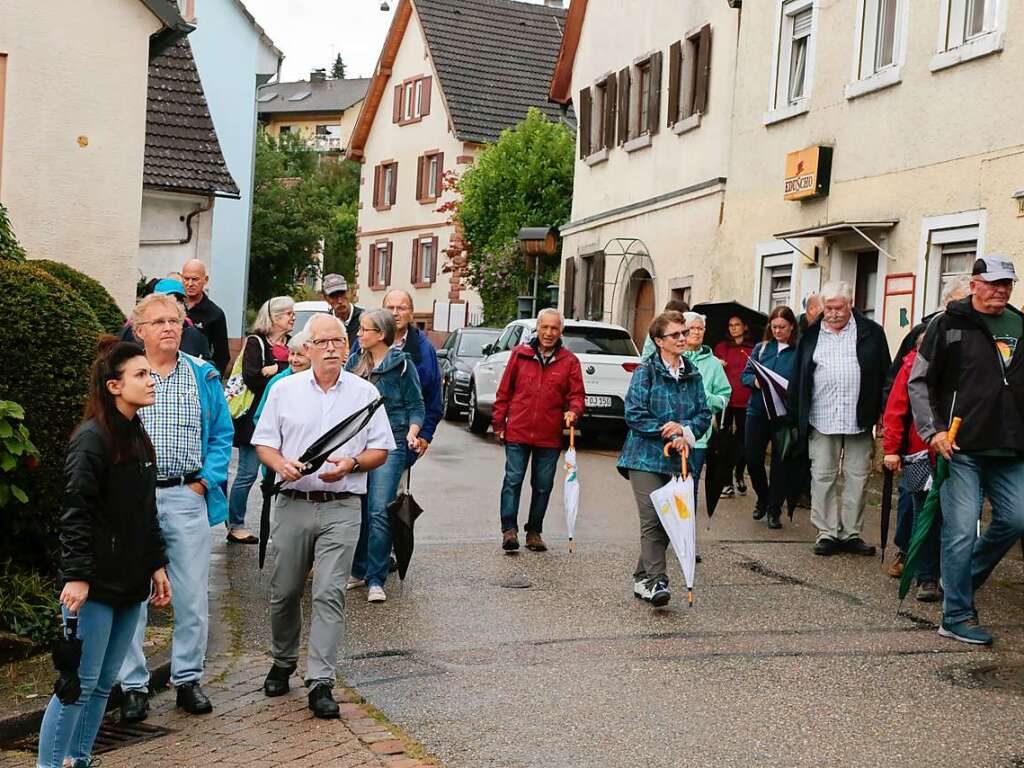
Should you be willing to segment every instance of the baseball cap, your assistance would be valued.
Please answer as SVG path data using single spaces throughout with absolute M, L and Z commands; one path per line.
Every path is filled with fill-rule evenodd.
M 172 278 L 165 278 L 158 281 L 154 287 L 153 293 L 160 294 L 175 294 L 185 298 L 185 290 L 182 282 Z
M 1017 280 L 1014 264 L 1004 256 L 996 255 L 992 255 L 978 258 L 973 264 L 972 275 L 978 277 L 987 282 L 992 282 L 1009 279 L 1013 281 Z
M 334 274 L 328 274 L 323 279 L 323 293 L 326 295 L 342 292 L 347 292 L 348 288 L 346 279 L 342 275 Z

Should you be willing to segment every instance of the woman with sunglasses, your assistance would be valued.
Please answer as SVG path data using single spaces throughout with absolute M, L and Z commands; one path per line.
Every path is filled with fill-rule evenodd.
M 683 313 L 667 311 L 658 316 L 651 325 L 648 334 L 657 350 L 634 371 L 625 401 L 625 419 L 629 429 L 618 464 L 618 471 L 630 481 L 637 505 L 640 522 L 640 555 L 633 579 L 635 597 L 649 602 L 656 608 L 664 607 L 670 600 L 666 570 L 666 549 L 670 541 L 649 495 L 679 473 L 681 456 L 685 456 L 696 442 L 695 435 L 703 435 L 710 427 L 711 413 L 707 404 L 701 377 L 695 366 L 683 356 L 686 334 Z M 666 456 L 665 445 L 671 449 Z
M 105 711 L 109 693 L 125 657 L 138 622 L 140 606 L 147 598 L 157 608 L 170 604 L 171 589 L 165 569 L 167 561 L 156 513 L 156 469 L 154 448 L 136 412 L 155 401 L 155 387 L 142 346 L 105 336 L 90 374 L 90 391 L 83 420 L 70 441 L 65 464 L 65 484 L 60 529 L 61 551 L 60 573 L 63 584 L 60 600 L 64 616 L 78 616 L 78 633 L 82 646 L 78 673 L 82 691 L 76 702 L 64 704 L 55 695 L 48 704 L 40 731 L 38 767 L 61 768 L 67 757 L 74 768 L 85 768 L 92 764 L 91 752 Z
M 384 602 L 387 598 L 384 586 L 388 573 L 391 548 L 391 535 L 387 505 L 396 498 L 401 477 L 406 465 L 407 449 L 417 451 L 419 433 L 425 418 L 425 408 L 417 369 L 408 353 L 392 347 L 397 329 L 394 318 L 386 310 L 372 310 L 361 314 L 358 335 L 360 354 L 351 356 L 345 369 L 367 380 L 376 386 L 384 400 L 384 405 L 392 430 L 396 448 L 389 453 L 385 464 L 369 472 L 363 520 L 348 588 L 368 587 L 367 602 Z

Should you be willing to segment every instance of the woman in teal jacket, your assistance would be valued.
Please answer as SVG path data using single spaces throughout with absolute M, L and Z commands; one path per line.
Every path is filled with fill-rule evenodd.
M 723 363 L 713 355 L 711 348 L 703 343 L 706 323 L 705 316 L 695 312 L 683 312 L 686 330 L 684 356 L 700 373 L 708 406 L 714 416 L 721 417 L 730 400 L 732 389 L 727 377 Z M 699 483 L 706 456 L 706 451 L 713 427 L 709 425 L 706 431 L 698 437 L 695 447 L 690 451 L 689 466 L 694 478 L 695 489 L 699 487 Z
M 711 420 L 700 375 L 692 364 L 682 357 L 685 336 L 683 314 L 671 311 L 660 314 L 651 325 L 649 335 L 659 351 L 647 359 L 634 371 L 625 401 L 625 420 L 629 429 L 618 464 L 618 471 L 630 481 L 637 505 L 640 522 L 640 555 L 634 575 L 634 595 L 659 608 L 670 602 L 665 556 L 669 540 L 651 500 L 650 493 L 667 483 L 672 475 L 679 473 L 679 456 L 674 454 L 665 455 L 666 444 L 679 454 L 695 441 L 695 435 L 706 432 Z

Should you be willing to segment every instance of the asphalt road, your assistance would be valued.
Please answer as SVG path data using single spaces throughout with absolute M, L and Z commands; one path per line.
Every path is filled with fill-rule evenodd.
M 632 597 L 630 578 L 638 549 L 638 522 L 628 483 L 614 471 L 615 450 L 580 450 L 582 497 L 576 554 L 567 553 L 560 489 L 554 493 L 544 534 L 552 551 L 509 556 L 500 552 L 497 501 L 503 469 L 503 450 L 493 442 L 446 423 L 413 475 L 412 490 L 424 508 L 412 570 L 405 583 L 389 582 L 387 604 L 367 605 L 364 592 L 350 593 L 344 679 L 449 768 L 584 766 L 960 766 L 1024 767 L 1024 566 L 1015 553 L 1001 565 L 977 602 L 982 618 L 998 637 L 994 650 L 979 649 L 937 637 L 938 607 L 907 602 L 907 615 L 897 617 L 896 582 L 887 577 L 878 558 L 814 557 L 806 509 L 780 532 L 750 520 L 752 498 L 722 501 L 710 531 L 703 517 L 697 530 L 704 563 L 698 567 L 695 608 L 688 609 L 678 590 L 669 609 L 657 612 Z M 254 548 L 216 546 L 218 648 L 248 652 L 267 649 L 267 575 L 257 576 Z M 877 543 L 877 509 L 871 509 L 867 541 Z M 249 520 L 258 521 L 257 495 L 253 492 Z M 683 582 L 676 563 L 669 574 L 676 586 Z

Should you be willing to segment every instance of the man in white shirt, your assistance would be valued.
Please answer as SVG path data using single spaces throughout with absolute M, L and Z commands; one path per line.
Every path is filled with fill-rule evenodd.
M 307 327 L 310 338 L 305 347 L 313 368 L 280 380 L 270 392 L 252 439 L 260 460 L 286 482 L 275 502 L 275 519 L 271 534 L 274 557 L 271 579 L 271 620 L 274 663 L 263 685 L 266 696 L 280 696 L 289 690 L 288 679 L 297 667 L 302 617 L 301 601 L 307 575 L 315 563 L 312 591 L 312 616 L 308 643 L 306 683 L 310 710 L 319 718 L 337 718 L 340 710 L 331 693 L 335 681 L 339 646 L 344 634 L 345 591 L 360 530 L 360 497 L 366 493 L 366 472 L 383 464 L 395 445 L 385 410 L 379 408 L 366 428 L 332 455 L 319 473 L 303 476 L 298 458 L 324 432 L 380 396 L 375 385 L 342 370 L 346 334 L 344 326 L 334 315 L 316 315 Z

